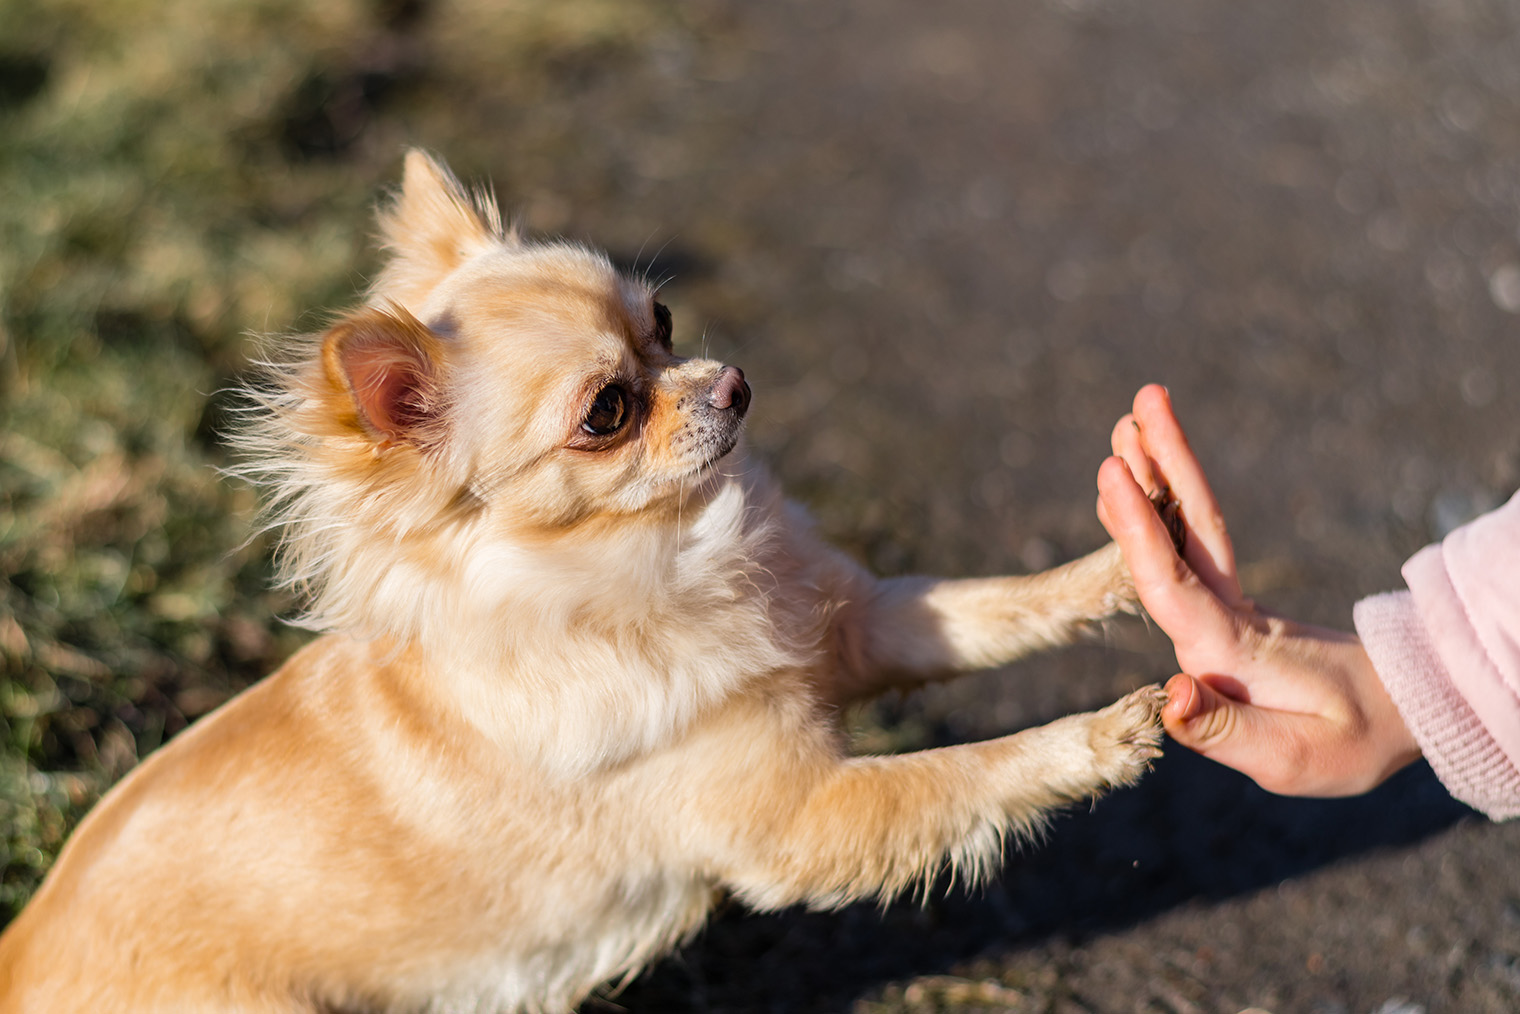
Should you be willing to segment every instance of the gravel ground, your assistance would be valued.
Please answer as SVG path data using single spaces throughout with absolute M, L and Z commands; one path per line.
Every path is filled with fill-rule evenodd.
M 1093 479 L 1111 424 L 1143 381 L 1167 382 L 1232 522 L 1250 593 L 1292 616 L 1345 626 L 1356 597 L 1393 587 L 1407 555 L 1520 486 L 1514 379 L 1520 375 L 1520 7 L 1498 2 L 1075 0 L 1039 4 L 867 2 L 694 5 L 643 59 L 615 68 L 580 68 L 535 109 L 502 108 L 524 152 L 504 179 L 487 144 L 460 168 L 491 173 L 530 226 L 594 239 L 663 277 L 683 336 L 744 367 L 755 386 L 752 438 L 835 539 L 884 572 L 990 573 L 1040 568 L 1098 545 Z M 1174 748 L 1145 784 L 1062 821 L 985 892 L 832 914 L 728 912 L 684 952 L 606 1003 L 630 1011 L 1096 1011 L 1452 1012 L 1520 1010 L 1520 826 L 1491 826 L 1451 800 L 1422 766 L 1360 801 L 1283 801 Z M 989 736 L 1092 705 L 1173 671 L 1164 642 L 1137 624 L 1113 626 L 1101 643 L 883 703 L 864 717 L 865 743 L 900 748 Z

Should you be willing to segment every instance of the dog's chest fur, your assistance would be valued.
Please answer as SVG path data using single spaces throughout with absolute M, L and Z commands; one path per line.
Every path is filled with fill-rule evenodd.
M 715 887 L 704 878 L 671 870 L 606 885 L 599 904 L 586 904 L 582 898 L 574 911 L 560 914 L 574 929 L 559 940 L 530 949 L 494 947 L 451 963 L 408 984 L 391 1011 L 424 1014 L 506 1014 L 520 1011 L 549 1012 L 570 1010 L 601 983 L 617 983 L 646 965 L 651 959 L 670 950 L 701 926 L 715 899 Z
M 797 540 L 812 540 L 760 469 L 743 482 L 731 481 L 706 506 L 707 515 L 689 531 L 674 586 L 646 608 L 678 612 L 620 626 L 576 624 L 576 610 L 539 607 L 531 631 L 494 630 L 505 643 L 491 663 L 515 675 L 506 679 L 458 679 L 459 711 L 487 743 L 508 746 L 513 756 L 505 773 L 482 770 L 472 784 L 501 784 L 497 798 L 471 796 L 432 771 L 424 750 L 400 766 L 396 749 L 365 749 L 367 756 L 388 755 L 393 787 L 434 802 L 416 829 L 442 841 L 471 841 L 497 857 L 498 885 L 485 880 L 460 897 L 479 906 L 479 924 L 493 929 L 449 947 L 450 958 L 390 986 L 395 1011 L 567 1011 L 591 989 L 635 971 L 701 926 L 723 877 L 705 861 L 726 846 L 704 840 L 705 829 L 683 808 L 682 787 L 756 765 L 743 751 L 778 727 L 805 735 L 818 733 L 818 703 L 795 691 L 834 663 L 827 633 L 840 583 L 854 573 L 852 564 L 833 553 L 798 553 Z M 774 698 L 743 692 L 768 683 L 776 687 Z M 561 627 L 545 626 L 546 615 L 568 621 Z M 561 814 L 547 830 L 541 814 Z M 392 728 L 379 715 L 371 728 Z M 567 671 L 564 657 L 582 660 Z

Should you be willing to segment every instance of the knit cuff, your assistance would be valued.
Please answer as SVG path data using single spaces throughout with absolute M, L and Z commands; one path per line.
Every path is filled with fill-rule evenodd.
M 1520 816 L 1520 772 L 1506 757 L 1464 697 L 1457 691 L 1428 636 L 1409 592 L 1392 592 L 1362 600 L 1354 608 L 1355 627 L 1387 691 L 1439 779 L 1452 795 L 1497 821 Z

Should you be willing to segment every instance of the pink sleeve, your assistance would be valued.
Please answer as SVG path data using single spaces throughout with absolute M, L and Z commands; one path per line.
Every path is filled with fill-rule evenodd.
M 1402 568 L 1410 592 L 1374 596 L 1357 604 L 1355 625 L 1380 676 L 1435 772 L 1454 795 L 1497 820 L 1520 816 L 1520 498 L 1519 494 L 1505 506 L 1453 532 L 1445 541 L 1416 553 Z

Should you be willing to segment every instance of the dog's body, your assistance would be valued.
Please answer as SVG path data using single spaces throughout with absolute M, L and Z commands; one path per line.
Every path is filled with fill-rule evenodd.
M 1141 690 L 1107 709 L 988 742 L 889 757 L 846 757 L 833 716 L 849 700 L 1060 644 L 1134 601 L 1129 579 L 1113 546 L 1041 576 L 962 581 L 878 580 L 818 540 L 765 474 L 734 449 L 750 394 L 737 370 L 671 354 L 668 315 L 646 289 L 579 247 L 527 244 L 502 229 L 489 202 L 470 202 L 442 168 L 414 152 L 400 197 L 381 220 L 392 256 L 369 301 L 281 372 L 252 434 L 287 529 L 286 572 L 313 594 L 311 621 L 333 631 L 143 763 L 85 819 L 36 898 L 0 939 L 0 1009 L 19 1012 L 236 1012 L 567 1011 L 601 983 L 631 973 L 699 927 L 720 889 L 761 908 L 891 895 L 951 864 L 974 876 L 998 858 L 1005 835 L 1035 828 L 1050 808 L 1135 779 L 1157 752 L 1157 692 Z

